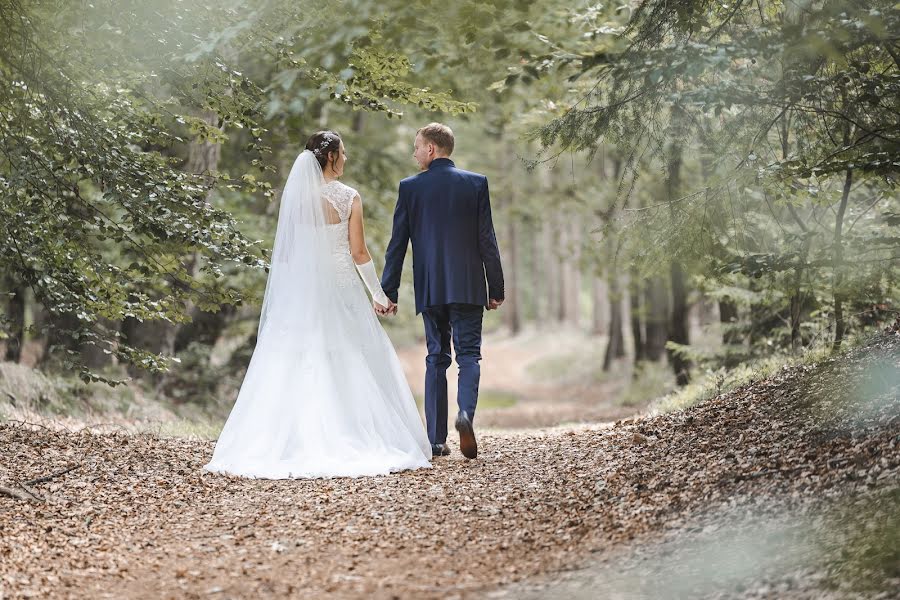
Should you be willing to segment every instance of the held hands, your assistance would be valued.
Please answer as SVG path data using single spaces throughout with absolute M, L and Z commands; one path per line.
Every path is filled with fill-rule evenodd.
M 388 300 L 388 306 L 385 306 L 377 302 L 373 302 L 373 306 L 376 313 L 380 316 L 397 315 L 398 305 L 389 299 Z M 490 299 L 486 310 L 496 310 L 503 304 L 504 300 L 500 300 Z
M 397 304 L 388 299 L 388 306 L 385 306 L 377 302 L 373 302 L 373 306 L 376 313 L 380 316 L 395 315 L 397 312 Z

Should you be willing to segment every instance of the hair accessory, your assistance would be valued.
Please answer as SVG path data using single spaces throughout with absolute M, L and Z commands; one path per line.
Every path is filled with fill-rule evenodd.
M 312 152 L 317 156 L 323 156 L 323 150 L 329 146 L 334 140 L 334 135 L 330 133 L 325 133 L 317 148 L 313 149 Z

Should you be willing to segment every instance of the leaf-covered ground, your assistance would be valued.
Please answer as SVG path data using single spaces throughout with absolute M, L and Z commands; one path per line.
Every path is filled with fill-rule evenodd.
M 792 368 L 682 412 L 598 426 L 483 432 L 479 459 L 465 462 L 457 451 L 428 470 L 374 478 L 301 481 L 253 481 L 203 474 L 200 469 L 210 455 L 213 443 L 129 433 L 54 430 L 12 422 L 0 425 L 0 562 L 0 597 L 321 597 L 328 592 L 340 597 L 594 597 L 602 589 L 608 596 L 815 597 L 890 594 L 900 583 L 897 498 L 900 463 L 900 335 L 882 334 L 867 346 L 818 365 Z M 723 555 L 742 534 L 749 540 L 730 561 Z M 732 578 L 710 580 L 708 570 L 731 570 Z M 698 563 L 699 548 L 724 548 Z M 43 482 L 27 482 L 75 466 L 72 470 Z M 770 555 L 784 558 L 767 564 L 758 557 Z M 767 568 L 740 570 L 749 561 Z

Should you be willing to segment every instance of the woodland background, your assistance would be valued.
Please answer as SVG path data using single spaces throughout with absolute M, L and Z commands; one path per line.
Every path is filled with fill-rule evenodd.
M 895 0 L 648 0 L 608 4 L 581 0 L 401 1 L 0 0 L 0 597 L 174 597 L 547 598 L 767 598 L 894 598 L 900 585 L 900 198 L 900 7 Z M 370 250 L 380 271 L 400 179 L 413 173 L 414 131 L 434 119 L 456 131 L 455 164 L 487 174 L 506 278 L 507 302 L 487 315 L 478 420 L 479 458 L 465 461 L 451 435 L 452 454 L 423 469 L 383 477 L 260 481 L 203 473 L 253 351 L 281 184 L 309 134 L 326 126 L 342 133 L 349 157 L 344 180 L 363 196 Z M 424 351 L 407 271 L 397 316 L 384 322 L 420 402 Z
M 900 152 L 900 14 L 892 1 L 706 1 L 602 3 L 577 1 L 241 2 L 2 0 L 0 14 L 0 348 L 1 411 L 11 415 L 24 407 L 53 414 L 114 410 L 128 413 L 139 398 L 161 402 L 188 419 L 221 421 L 230 407 L 253 348 L 267 261 L 276 221 L 279 187 L 308 134 L 326 126 L 342 133 L 350 157 L 344 181 L 360 190 L 365 206 L 370 248 L 380 270 L 399 179 L 413 173 L 412 142 L 417 127 L 435 119 L 447 123 L 457 132 L 456 164 L 488 175 L 507 280 L 508 302 L 487 320 L 488 330 L 539 345 L 559 331 L 580 332 L 591 378 L 618 377 L 622 398 L 639 405 L 670 390 L 687 403 L 734 386 L 761 370 L 806 356 L 823 356 L 895 319 L 900 261 L 900 204 L 896 192 Z M 421 325 L 412 313 L 411 273 L 404 275 L 398 318 L 384 322 L 397 346 L 419 344 Z M 571 369 L 571 355 L 544 363 L 545 371 Z

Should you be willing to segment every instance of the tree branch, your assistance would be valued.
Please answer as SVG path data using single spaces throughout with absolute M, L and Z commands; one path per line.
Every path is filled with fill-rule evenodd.
M 705 44 L 710 44 L 713 39 L 717 37 L 724 27 L 728 24 L 741 8 L 744 0 L 739 0 L 736 4 L 734 8 L 728 16 L 716 29 L 706 40 Z
M 33 494 L 29 491 L 23 488 L 24 489 L 9 488 L 4 486 L 0 486 L 0 495 L 3 495 L 17 499 L 28 501 L 34 500 L 43 501 L 41 498 Z
M 68 473 L 76 469 L 80 468 L 81 464 L 80 463 L 49 475 L 44 476 L 29 480 L 25 482 L 25 485 L 35 485 L 46 482 L 63 475 Z

